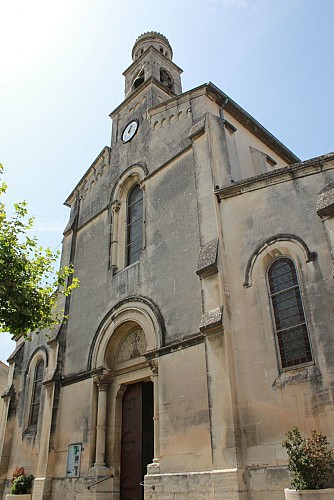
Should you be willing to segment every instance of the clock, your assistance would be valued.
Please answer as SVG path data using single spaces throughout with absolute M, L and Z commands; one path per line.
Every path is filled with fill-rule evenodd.
M 124 143 L 128 142 L 133 138 L 136 133 L 138 129 L 139 124 L 138 120 L 132 120 L 127 124 L 122 133 L 122 137 L 121 135 L 122 140 Z

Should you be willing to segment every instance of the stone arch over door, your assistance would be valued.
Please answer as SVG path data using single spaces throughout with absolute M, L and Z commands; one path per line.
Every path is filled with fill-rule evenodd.
M 107 349 L 109 342 L 116 346 L 122 336 L 120 327 L 125 324 L 131 322 L 139 325 L 145 333 L 146 343 L 146 352 L 154 351 L 160 348 L 164 338 L 165 330 L 162 316 L 158 308 L 148 300 L 140 297 L 131 297 L 122 301 L 115 305 L 103 319 L 98 328 L 92 343 L 89 355 L 87 370 L 91 371 L 100 367 L 112 369 L 110 364 L 111 360 L 106 361 Z
M 136 449 L 136 453 L 141 453 L 142 461 L 140 465 L 141 469 L 134 482 L 138 485 L 143 479 L 148 464 L 152 463 L 154 458 L 156 463 L 159 456 L 158 402 L 159 398 L 158 375 L 158 360 L 154 358 L 154 352 L 159 348 L 162 334 L 162 322 L 147 300 L 133 298 L 117 304 L 103 320 L 94 339 L 90 355 L 89 368 L 94 376 L 97 411 L 96 426 L 96 444 L 94 468 L 108 468 L 113 476 L 113 491 L 117 493 L 115 498 L 123 498 L 121 491 L 127 477 L 124 478 L 125 464 L 124 457 L 124 426 L 127 425 L 124 418 L 126 401 L 128 411 L 129 400 L 140 399 L 140 408 L 134 406 L 134 422 L 141 420 L 141 425 L 137 439 L 140 450 Z M 152 452 L 149 458 L 145 453 L 148 442 Z M 150 353 L 152 360 L 147 362 L 147 353 Z M 133 442 L 133 437 L 127 441 Z

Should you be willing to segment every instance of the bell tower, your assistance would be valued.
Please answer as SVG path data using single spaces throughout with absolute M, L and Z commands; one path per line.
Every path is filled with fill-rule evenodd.
M 138 37 L 132 50 L 132 55 L 133 63 L 127 68 L 123 74 L 125 77 L 125 98 L 126 98 L 148 80 L 159 82 L 171 96 L 180 94 L 182 93 L 181 78 L 182 69 L 172 62 L 173 52 L 170 44 L 167 38 L 158 32 L 151 31 L 143 34 Z

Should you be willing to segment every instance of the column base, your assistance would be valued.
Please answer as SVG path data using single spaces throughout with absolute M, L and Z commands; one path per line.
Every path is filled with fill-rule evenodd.
M 113 490 L 113 471 L 108 467 L 104 465 L 95 465 L 89 469 L 89 476 L 85 477 L 86 487 L 86 492 L 81 494 L 81 496 L 77 496 L 78 499 L 103 499 L 111 498 L 111 494 Z
M 32 500 L 46 500 L 50 498 L 51 494 L 52 483 L 52 479 L 46 478 L 35 478 L 33 484 Z
M 160 473 L 160 466 L 159 459 L 154 457 L 152 463 L 147 465 L 147 475 L 158 474 Z
M 110 468 L 105 465 L 94 464 L 94 466 L 89 469 L 89 476 L 93 476 L 97 478 L 101 478 L 104 476 L 113 476 L 113 472 Z

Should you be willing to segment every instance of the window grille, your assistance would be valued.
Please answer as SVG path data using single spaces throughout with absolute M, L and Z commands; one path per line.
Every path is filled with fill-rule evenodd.
M 44 361 L 39 361 L 35 369 L 33 384 L 32 392 L 32 396 L 30 409 L 29 426 L 37 425 L 38 421 L 39 412 L 41 395 L 42 388 L 42 384 L 44 373 Z
M 131 189 L 128 196 L 127 213 L 127 266 L 139 260 L 140 254 L 142 249 L 143 231 L 143 194 L 138 184 Z
M 282 367 L 285 368 L 302 364 L 307 362 L 312 361 L 312 355 L 307 326 L 305 318 L 300 288 L 298 282 L 296 269 L 294 263 L 290 258 L 284 257 L 276 260 L 272 263 L 268 271 L 269 288 L 271 297 L 273 314 L 275 323 L 278 347 Z

